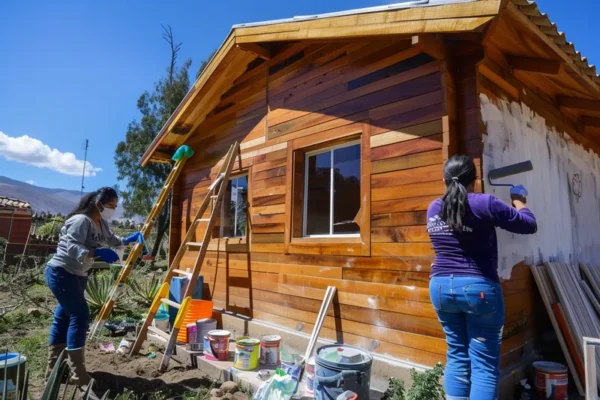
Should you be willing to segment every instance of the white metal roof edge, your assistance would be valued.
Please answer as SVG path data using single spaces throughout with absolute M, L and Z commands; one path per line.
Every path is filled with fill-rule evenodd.
M 233 25 L 232 29 L 270 25 L 319 19 L 335 17 L 370 13 L 420 7 L 426 7 L 478 1 L 480 0 L 414 0 L 412 1 L 408 1 L 386 5 L 344 11 L 304 16 L 297 16 L 290 18 L 266 21 L 250 23 L 245 23 Z

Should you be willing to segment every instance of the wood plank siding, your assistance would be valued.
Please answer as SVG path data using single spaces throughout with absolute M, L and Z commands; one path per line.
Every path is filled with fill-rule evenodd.
M 230 144 L 241 141 L 241 164 L 234 173 L 248 173 L 251 233 L 247 239 L 219 239 L 217 229 L 202 269 L 206 295 L 219 307 L 310 334 L 328 284 L 338 287 L 339 313 L 330 310 L 321 336 L 336 340 L 336 327 L 341 327 L 344 342 L 407 361 L 430 366 L 445 359 L 446 345 L 442 329 L 429 300 L 428 285 L 433 252 L 426 230 L 426 211 L 429 203 L 443 193 L 442 173 L 444 158 L 458 150 L 477 158 L 480 169 L 481 146 L 475 61 L 455 59 L 453 65 L 439 61 L 408 41 L 352 41 L 282 44 L 272 51 L 270 60 L 255 58 L 186 141 L 197 153 L 187 164 L 174 190 L 170 249 L 173 256 Z M 361 210 L 357 218 L 361 237 L 308 240 L 297 235 L 299 216 L 295 208 L 300 191 L 302 155 L 307 150 L 357 139 L 361 144 Z M 529 271 L 523 269 L 515 280 L 504 284 L 507 313 L 502 365 L 510 364 L 525 340 L 521 322 L 531 315 L 531 302 L 524 302 L 522 293 L 530 287 Z M 191 250 L 184 258 L 182 268 L 191 267 L 197 254 Z M 453 151 L 447 136 L 451 133 L 459 136 L 459 146 Z

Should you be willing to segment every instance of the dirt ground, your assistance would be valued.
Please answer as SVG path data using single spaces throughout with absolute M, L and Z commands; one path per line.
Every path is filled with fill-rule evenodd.
M 211 388 L 215 385 L 211 380 L 204 377 L 200 370 L 184 366 L 172 359 L 168 370 L 163 373 L 158 372 L 163 354 L 157 353 L 154 359 L 147 358 L 147 347 L 143 348 L 139 355 L 131 358 L 117 353 L 104 353 L 99 348 L 99 343 L 110 342 L 117 348 L 122 337 L 113 337 L 103 336 L 86 345 L 86 363 L 88 371 L 96 381 L 95 390 L 98 394 L 110 390 L 110 399 L 118 399 L 121 393 L 131 393 L 130 399 L 134 400 L 146 398 L 156 400 L 172 398 L 189 398 L 191 393 L 203 388 Z M 27 357 L 27 365 L 30 371 L 29 395 L 31 399 L 39 399 L 44 389 L 43 375 L 47 360 L 49 326 L 52 320 L 52 312 L 54 308 L 54 301 L 47 289 L 40 285 L 28 289 L 28 296 L 37 300 L 34 305 L 16 295 L 5 285 L 0 284 L 0 306 L 17 305 L 18 309 L 0 316 L 0 349 L 23 354 Z M 32 315 L 31 309 L 39 311 Z
M 162 355 L 158 353 L 155 359 L 148 359 L 143 352 L 132 358 L 118 354 L 107 354 L 92 348 L 86 352 L 86 361 L 89 372 L 96 381 L 99 389 L 103 392 L 110 390 L 112 395 L 129 391 L 139 394 L 160 392 L 166 397 L 175 397 L 202 387 L 211 387 L 212 381 L 203 376 L 200 370 L 183 366 L 174 361 L 170 362 L 169 369 L 163 373 L 158 372 Z

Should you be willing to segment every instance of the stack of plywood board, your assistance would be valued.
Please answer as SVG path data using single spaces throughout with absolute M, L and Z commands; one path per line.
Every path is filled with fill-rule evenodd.
M 582 337 L 600 337 L 600 266 L 586 264 L 581 266 L 561 263 L 547 263 L 541 266 L 532 267 L 533 274 L 553 326 L 566 359 L 572 378 L 582 396 L 584 392 L 584 379 L 585 373 L 583 365 L 584 355 Z M 596 354 L 596 363 L 600 362 L 600 355 Z M 597 376 L 600 380 L 600 368 Z

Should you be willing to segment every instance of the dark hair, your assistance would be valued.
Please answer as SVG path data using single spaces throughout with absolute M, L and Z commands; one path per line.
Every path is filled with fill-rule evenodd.
M 103 187 L 93 192 L 89 193 L 82 197 L 77 207 L 68 215 L 67 219 L 75 215 L 82 214 L 87 214 L 93 211 L 96 207 L 96 202 L 107 203 L 113 199 L 118 197 L 117 191 L 111 187 Z
M 440 216 L 453 231 L 462 232 L 464 226 L 463 221 L 468 208 L 467 195 L 468 197 L 467 187 L 475 181 L 476 177 L 476 169 L 474 163 L 469 157 L 462 155 L 455 155 L 446 162 L 444 169 L 444 178 L 446 185 L 446 191 L 442 198 L 443 203 Z

